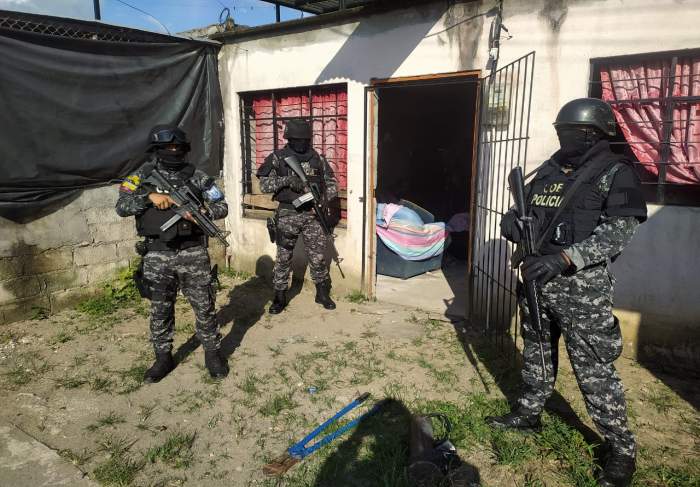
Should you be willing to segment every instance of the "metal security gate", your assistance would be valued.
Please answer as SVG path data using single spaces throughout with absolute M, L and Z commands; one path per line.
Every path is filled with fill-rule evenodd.
M 472 249 L 470 273 L 470 322 L 488 335 L 500 349 L 510 348 L 514 354 L 518 327 L 518 317 L 515 291 L 518 277 L 509 264 L 513 249 L 511 245 L 500 237 L 500 222 L 502 214 L 512 205 L 507 183 L 508 174 L 515 166 L 524 166 L 527 156 L 535 53 L 532 52 L 483 78 L 482 83 L 477 170 L 472 216 Z

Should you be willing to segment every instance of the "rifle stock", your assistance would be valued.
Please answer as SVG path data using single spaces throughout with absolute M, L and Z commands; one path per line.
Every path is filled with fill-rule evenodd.
M 511 192 L 513 197 L 518 218 L 523 224 L 523 236 L 520 244 L 523 258 L 536 254 L 535 244 L 536 238 L 534 227 L 532 219 L 527 213 L 527 208 L 525 202 L 525 188 L 524 179 L 521 167 L 516 167 L 509 172 L 508 180 Z M 537 334 L 539 339 L 539 346 L 543 375 L 543 379 L 546 380 L 547 376 L 546 364 L 544 352 L 543 337 L 538 289 L 535 281 L 525 281 L 523 278 L 523 283 L 527 305 L 530 317 L 530 324 Z

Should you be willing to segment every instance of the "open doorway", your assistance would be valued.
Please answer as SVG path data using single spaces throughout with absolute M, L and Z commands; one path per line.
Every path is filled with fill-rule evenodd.
M 454 317 L 465 317 L 468 298 L 468 258 L 470 238 L 469 226 L 472 195 L 472 174 L 474 170 L 479 80 L 477 73 L 459 73 L 427 79 L 391 80 L 376 84 L 376 205 L 374 214 L 376 229 L 376 297 L 384 301 L 413 306 Z

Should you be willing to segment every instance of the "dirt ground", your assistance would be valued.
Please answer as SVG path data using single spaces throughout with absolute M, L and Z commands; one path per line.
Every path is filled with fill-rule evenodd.
M 176 327 L 177 369 L 159 384 L 142 385 L 142 374 L 153 358 L 147 335 L 147 311 L 143 303 L 112 311 L 69 311 L 0 327 L 0 423 L 11 423 L 69 459 L 89 477 L 105 485 L 171 486 L 409 486 L 405 473 L 409 412 L 442 411 L 454 422 L 453 439 L 463 460 L 477 469 L 483 486 L 593 486 L 597 436 L 593 430 L 568 362 L 564 360 L 543 433 L 529 437 L 491 432 L 484 424 L 483 415 L 507 410 L 507 398 L 515 398 L 517 378 L 511 354 L 482 340 L 463 323 L 451 324 L 420 310 L 339 297 L 337 311 L 323 311 L 306 291 L 297 295 L 284 313 L 273 317 L 264 312 L 272 293 L 262 278 L 224 277 L 218 301 L 224 348 L 232 373 L 220 383 L 210 380 L 203 366 L 203 353 L 193 335 L 194 317 L 186 301 L 178 301 Z M 631 360 L 621 359 L 616 364 L 626 386 L 632 425 L 640 443 L 638 486 L 700 486 L 699 454 L 700 418 L 697 411 L 674 391 L 683 391 L 686 398 L 698 393 L 696 379 L 667 377 L 663 382 Z M 280 479 L 267 479 L 260 468 L 363 391 L 373 394 L 363 411 L 380 399 L 392 398 L 383 410 L 352 432 L 307 459 Z

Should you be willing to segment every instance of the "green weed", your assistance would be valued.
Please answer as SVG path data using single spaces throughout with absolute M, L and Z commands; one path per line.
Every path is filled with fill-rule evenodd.
M 275 417 L 285 410 L 290 410 L 299 406 L 293 399 L 293 393 L 288 393 L 286 394 L 278 394 L 267 400 L 259 410 L 260 413 L 264 416 L 271 417 Z
M 49 342 L 50 345 L 55 345 L 61 343 L 65 343 L 74 339 L 73 335 L 65 331 L 61 331 L 53 337 Z
M 47 308 L 38 306 L 32 306 L 31 311 L 30 318 L 28 319 L 35 321 L 44 320 L 48 318 L 51 312 Z
M 80 452 L 75 452 L 69 449 L 58 450 L 58 453 L 61 457 L 67 460 L 73 464 L 79 467 L 83 465 L 89 461 L 93 457 L 94 453 L 90 452 L 86 447 Z
M 223 268 L 219 268 L 219 272 L 223 275 L 237 280 L 241 280 L 245 281 L 250 279 L 253 277 L 251 273 L 244 271 L 238 271 L 228 267 Z
M 76 375 L 65 374 L 64 376 L 54 380 L 56 386 L 61 388 L 68 389 L 75 389 L 81 387 L 89 381 L 86 378 Z
M 170 435 L 162 445 L 148 449 L 145 455 L 146 460 L 151 463 L 155 463 L 160 461 L 171 467 L 176 469 L 187 468 L 192 464 L 194 455 L 192 449 L 196 436 L 194 433 L 185 433 L 179 432 Z
M 109 392 L 113 384 L 112 380 L 108 377 L 96 376 L 89 381 L 90 389 L 96 392 L 100 392 L 105 393 Z
M 657 412 L 662 414 L 667 415 L 673 407 L 675 403 L 675 397 L 672 392 L 662 386 L 653 388 L 643 391 L 643 400 L 651 404 L 655 408 Z
M 38 354 L 23 353 L 17 357 L 14 364 L 8 371 L 3 373 L 7 384 L 11 388 L 15 388 L 29 383 L 38 379 L 53 367 Z
M 95 423 L 91 424 L 86 427 L 87 430 L 92 432 L 96 431 L 101 428 L 109 426 L 113 426 L 119 424 L 125 423 L 124 417 L 114 412 L 110 412 L 107 416 L 99 417 Z
M 99 295 L 88 299 L 78 304 L 77 310 L 93 318 L 100 318 L 113 314 L 117 309 L 127 306 L 134 306 L 141 302 L 141 298 L 136 287 L 133 279 L 133 275 L 138 266 L 137 262 L 127 267 L 118 270 L 114 280 L 103 285 L 102 291 Z
M 353 291 L 346 295 L 346 300 L 347 300 L 352 303 L 357 304 L 362 304 L 368 301 L 368 297 L 358 290 L 353 290 Z
M 120 487 L 130 485 L 138 473 L 143 467 L 143 462 L 135 462 L 129 455 L 129 450 L 134 443 L 122 438 L 107 437 L 100 445 L 102 451 L 108 455 L 108 459 L 96 467 L 93 472 L 93 478 L 103 485 Z

